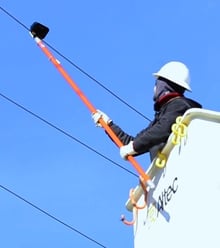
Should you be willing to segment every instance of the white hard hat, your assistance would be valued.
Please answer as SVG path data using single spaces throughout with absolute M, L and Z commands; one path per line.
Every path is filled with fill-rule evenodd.
M 190 85 L 190 78 L 189 71 L 185 64 L 176 61 L 172 61 L 167 63 L 163 66 L 162 66 L 158 72 L 152 74 L 156 77 L 162 77 L 169 80 L 174 83 L 184 88 L 189 91 L 191 91 Z

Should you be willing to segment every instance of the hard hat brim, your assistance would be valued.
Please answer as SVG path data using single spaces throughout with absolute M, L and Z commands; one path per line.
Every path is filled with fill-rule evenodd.
M 153 73 L 153 76 L 157 78 L 160 77 L 161 77 L 165 78 L 169 80 L 175 84 L 176 84 L 182 87 L 188 91 L 192 92 L 191 87 L 187 84 L 184 82 L 179 82 L 181 81 L 176 82 L 176 81 L 169 77 L 164 75 L 160 75 L 160 73 Z

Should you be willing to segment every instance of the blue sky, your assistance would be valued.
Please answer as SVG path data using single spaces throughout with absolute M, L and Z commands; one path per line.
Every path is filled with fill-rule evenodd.
M 1 127 L 0 158 L 0 227 L 1 233 L 0 246 L 5 248 L 14 247 L 31 248 L 46 247 L 82 247 L 91 248 L 100 246 L 36 209 L 6 190 L 10 190 L 41 209 L 106 247 L 133 247 L 133 230 L 120 222 L 120 215 L 125 214 L 129 220 L 133 217 L 125 208 L 129 190 L 137 185 L 138 180 L 135 176 L 77 142 L 75 138 L 116 163 L 136 173 L 131 164 L 120 158 L 118 148 L 108 139 L 103 130 L 94 126 L 89 111 L 40 50 L 30 36 L 27 30 L 1 10 L 0 15 L 1 41 L 1 73 L 0 96 Z M 185 95 L 202 103 L 204 108 L 219 111 L 219 50 L 220 38 L 218 32 L 220 2 L 216 0 L 204 1 L 146 1 L 142 0 L 134 1 L 127 0 L 117 1 L 84 0 L 80 1 L 1 1 L 0 6 L 28 27 L 35 21 L 41 22 L 51 29 L 45 41 L 74 63 L 148 118 L 153 119 L 152 97 L 154 82 L 152 73 L 156 71 L 165 63 L 172 60 L 179 60 L 187 64 L 191 72 L 191 85 L 193 92 Z M 60 56 L 51 50 L 94 106 L 104 111 L 127 132 L 134 135 L 148 125 L 148 121 L 122 103 Z M 2 96 L 7 97 L 74 137 L 70 137 L 23 110 Z M 145 154 L 137 158 L 145 171 L 149 165 L 149 155 Z

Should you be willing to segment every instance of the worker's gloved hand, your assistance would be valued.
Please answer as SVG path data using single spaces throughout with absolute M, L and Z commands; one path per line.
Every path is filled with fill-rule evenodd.
M 127 157 L 130 155 L 134 155 L 138 153 L 134 150 L 133 145 L 133 141 L 130 141 L 129 144 L 125 145 L 120 147 L 120 156 L 125 160 L 127 160 Z
M 103 112 L 102 111 L 97 109 L 95 113 L 92 114 L 92 118 L 96 126 L 101 127 L 103 126 L 99 123 L 99 119 L 102 118 L 103 120 L 107 125 L 111 123 L 112 121 L 108 116 L 108 115 Z

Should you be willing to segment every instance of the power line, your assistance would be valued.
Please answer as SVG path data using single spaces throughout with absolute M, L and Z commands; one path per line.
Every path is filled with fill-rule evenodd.
M 7 11 L 2 7 L 0 5 L 0 9 L 11 18 L 24 28 L 29 31 L 29 28 L 20 21 L 15 17 Z
M 17 198 L 21 200 L 29 205 L 39 211 L 45 215 L 46 215 L 54 220 L 59 223 L 66 227 L 72 231 L 76 232 L 77 233 L 87 239 L 101 247 L 106 248 L 108 248 L 96 240 L 90 237 L 72 226 L 64 222 L 53 215 L 52 215 L 46 211 L 29 201 L 24 198 L 6 187 L 0 184 L 0 188 L 1 188 L 5 191 L 11 194 Z
M 55 125 L 36 114 L 31 111 L 8 97 L 0 93 L 0 96 L 8 101 L 26 112 L 30 114 L 44 123 L 55 129 L 63 134 L 79 143 L 88 149 L 94 152 L 100 156 L 104 158 L 110 162 L 134 176 L 138 177 L 138 175 L 137 175 L 131 171 L 117 163 L 112 160 L 104 155 L 100 153 L 96 150 L 87 145 L 71 135 L 62 129 L 56 126 Z M 96 240 L 83 233 L 77 229 L 70 225 L 59 219 L 53 215 L 46 211 L 19 195 L 15 193 L 15 192 L 0 184 L 0 188 L 11 194 L 39 211 L 59 223 L 63 225 L 69 229 L 75 232 L 94 243 L 100 246 L 100 247 L 107 248 L 107 247 L 100 243 Z
M 88 149 L 92 151 L 124 170 L 136 177 L 138 177 L 139 176 L 129 170 L 118 164 L 113 161 L 97 151 L 79 140 L 74 137 L 65 131 L 46 120 L 39 116 L 34 113 L 23 106 L 17 103 L 11 99 L 0 93 L 0 96 L 9 101 L 33 116 L 37 118 L 43 122 L 72 139 L 79 143 Z M 14 196 L 19 199 L 51 218 L 57 222 L 63 225 L 73 231 L 101 247 L 107 248 L 105 246 L 94 239 L 86 235 L 75 228 L 59 219 L 42 209 L 37 206 L 31 202 L 25 199 L 11 190 L 7 188 L 2 185 L 0 185 L 0 189 L 1 188 Z M 99 81 L 89 74 L 82 69 L 61 53 L 56 49 L 49 44 L 45 42 L 47 45 L 59 55 L 72 65 L 82 73 L 95 82 L 105 90 L 124 104 L 131 109 L 141 116 L 149 121 L 151 121 L 150 119 L 145 116 L 140 112 L 126 102 L 106 87 Z M 11 18 L 20 25 L 24 28 L 29 31 L 29 28 L 20 21 L 15 17 L 3 8 L 0 5 L 0 9 Z
M 51 45 L 45 41 L 44 40 L 45 44 L 46 44 L 55 52 L 69 63 L 82 73 L 97 84 L 113 96 L 118 100 L 124 104 L 132 110 L 150 122 L 151 120 L 127 102 L 121 98 L 116 94 L 108 88 L 102 84 L 99 80 L 96 79 L 80 67 L 74 63 L 60 52 Z M 2 7 L 0 5 L 0 9 L 11 18 L 20 25 L 24 28 L 29 31 L 29 28 Z
M 94 152 L 105 159 L 134 176 L 137 177 L 139 176 L 136 174 L 107 157 L 96 150 L 87 145 L 71 135 L 62 129 L 56 126 L 55 125 L 36 114 L 31 111 L 13 100 L 6 96 L 1 93 L 0 92 L 0 96 L 3 98 L 29 114 L 33 116 L 49 126 L 55 129 L 63 134 L 79 143 L 88 149 Z M 31 202 L 22 197 L 6 187 L 0 184 L 0 188 L 11 194 L 17 198 L 23 201 L 37 210 L 51 218 L 57 222 L 63 225 L 69 229 L 75 232 L 94 243 L 95 243 L 101 247 L 106 248 L 108 248 L 107 247 L 78 230 L 70 225 L 59 219 L 53 215 L 42 209 Z
M 112 91 L 105 86 L 99 81 L 85 71 L 74 63 L 69 59 L 52 46 L 46 42 L 44 43 L 46 44 L 59 55 L 67 61 L 82 73 L 95 82 L 101 87 L 117 99 L 128 107 L 134 111 L 142 117 L 149 121 L 151 121 L 151 120 L 135 108 L 132 106 L 127 102 L 121 98 Z
M 22 105 L 16 102 L 10 98 L 0 92 L 0 96 L 9 102 L 13 104 L 24 111 L 38 119 L 44 123 L 60 132 L 86 148 L 100 156 L 113 164 L 122 169 L 128 173 L 136 177 L 138 177 L 138 175 L 128 169 L 117 163 L 111 159 L 104 155 L 99 152 L 93 148 L 86 144 L 81 141 L 67 132 L 53 124 L 40 116 L 36 114 Z
M 17 103 L 11 99 L 1 93 L 0 92 L 0 96 L 1 96 L 12 103 L 16 105 L 20 108 L 39 119 L 48 125 L 63 133 L 64 134 L 82 145 L 92 151 L 96 153 L 107 160 L 116 165 L 122 169 L 135 176 L 138 177 L 137 174 L 134 173 L 122 166 L 112 160 L 104 155 L 100 153 L 96 150 L 87 145 L 71 135 L 53 124 L 44 119 L 38 115 L 29 110 L 23 106 Z M 56 49 L 49 44 L 50 43 L 45 42 L 49 47 L 62 57 L 68 62 L 92 80 L 96 82 L 96 83 L 115 97 L 130 108 L 146 119 L 150 121 L 152 121 L 130 105 L 125 101 L 119 97 L 114 93 L 106 87 L 99 81 L 97 80 L 78 66 L 65 56 Z M 6 10 L 2 7 L 0 5 L 0 9 L 11 18 L 20 25 L 24 28 L 29 31 L 29 28 Z

